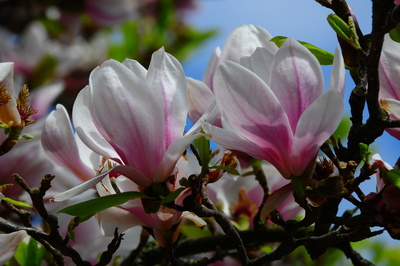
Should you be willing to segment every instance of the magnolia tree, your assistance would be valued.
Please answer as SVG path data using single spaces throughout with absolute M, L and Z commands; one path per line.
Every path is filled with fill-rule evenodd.
M 274 37 L 266 30 L 254 25 L 244 25 L 233 29 L 222 48 L 216 48 L 201 81 L 187 77 L 180 63 L 167 46 L 155 49 L 149 60 L 127 59 L 122 60 L 108 59 L 93 69 L 74 100 L 72 111 L 59 103 L 49 115 L 46 111 L 71 77 L 65 60 L 56 51 L 51 56 L 57 56 L 57 77 L 64 77 L 64 83 L 46 83 L 30 94 L 25 85 L 18 94 L 14 92 L 14 68 L 18 75 L 17 60 L 0 64 L 0 119 L 3 130 L 1 147 L 1 176 L 0 261 L 8 265 L 74 264 L 79 265 L 264 265 L 279 260 L 286 264 L 300 258 L 297 248 L 303 247 L 308 258 L 321 261 L 333 250 L 340 250 L 354 265 L 372 265 L 351 244 L 388 232 L 393 239 L 400 239 L 400 171 L 367 148 L 386 131 L 398 140 L 400 136 L 400 57 L 396 51 L 400 48 L 400 10 L 394 0 L 372 1 L 372 31 L 368 35 L 361 32 L 355 15 L 344 0 L 318 0 L 320 5 L 333 11 L 327 19 L 338 39 L 338 48 L 332 53 L 288 37 Z M 128 1 L 112 5 L 107 1 L 86 1 L 86 14 L 99 26 L 124 19 Z M 76 27 L 69 29 L 69 33 L 81 30 L 76 9 L 72 13 L 59 2 L 58 15 Z M 343 110 L 347 104 L 351 110 L 350 127 L 343 127 Z M 321 65 L 332 65 L 330 79 L 325 87 Z M 376 189 L 368 191 L 359 186 L 372 177 L 376 178 Z M 40 78 L 38 67 L 26 75 L 28 84 Z M 350 72 L 355 87 L 345 88 L 345 71 Z M 339 205 L 346 200 L 350 208 L 339 214 Z M 338 131 L 348 133 L 347 144 L 339 136 Z M 351 91 L 350 99 L 344 99 L 345 90 Z M 128 5 L 138 13 L 145 9 Z M 169 1 L 161 1 L 163 7 L 168 6 Z M 187 128 L 188 118 L 194 126 Z M 46 74 L 46 65 L 39 64 Z

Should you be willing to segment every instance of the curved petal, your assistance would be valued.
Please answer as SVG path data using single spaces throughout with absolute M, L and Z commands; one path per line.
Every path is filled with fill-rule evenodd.
M 101 233 L 105 236 L 113 236 L 116 227 L 120 233 L 125 231 L 135 226 L 146 226 L 143 221 L 134 216 L 131 212 L 125 210 L 118 207 L 112 207 L 107 209 L 100 212 L 96 213 L 96 217 L 98 221 L 99 225 L 101 229 Z
M 261 212 L 261 220 L 265 221 L 270 218 L 269 217 L 270 213 L 281 205 L 293 192 L 293 184 L 289 183 L 270 194 L 265 202 Z
M 204 228 L 207 224 L 205 221 L 193 213 L 188 211 L 184 211 L 183 213 L 182 211 L 181 219 L 186 219 L 192 221 L 196 226 L 200 228 Z
M 90 83 L 92 102 L 96 116 L 102 127 L 107 134 L 111 138 L 112 144 L 119 148 L 124 154 L 126 158 L 125 164 L 131 165 L 146 175 L 150 177 L 154 175 L 155 167 L 160 162 L 165 151 L 164 146 L 164 121 L 162 107 L 153 91 L 149 88 L 141 78 L 123 65 L 113 60 L 108 60 L 92 72 L 90 78 Z
M 124 65 L 128 68 L 134 73 L 140 77 L 144 80 L 146 79 L 147 71 L 138 61 L 131 59 L 126 58 L 122 63 Z
M 191 78 L 187 78 L 188 91 L 189 107 L 189 111 L 188 115 L 191 121 L 194 123 L 203 115 L 207 108 L 214 99 L 214 95 L 208 86 L 204 83 L 200 81 Z
M 90 110 L 90 102 L 89 87 L 87 86 L 80 91 L 74 103 L 72 115 L 75 128 L 77 134 L 84 144 L 96 153 L 121 163 L 119 154 L 115 150 L 99 131 L 94 123 L 94 119 Z
M 249 57 L 242 57 L 240 63 L 242 65 L 258 75 L 266 84 L 270 84 L 270 77 L 272 68 L 272 64 L 275 54 L 275 52 L 268 49 L 262 47 L 258 47 L 253 54 Z
M 16 102 L 14 92 L 14 82 L 13 78 L 14 74 L 14 63 L 9 62 L 0 63 L 0 88 L 4 89 L 10 98 L 10 102 L 2 103 L 0 106 L 0 122 L 8 124 L 11 120 L 15 126 L 21 124 L 21 119 L 20 115 L 16 106 Z
M 381 99 L 390 98 L 400 100 L 400 90 L 399 86 L 400 82 L 400 56 L 391 52 L 383 51 L 381 55 L 379 68 L 380 86 L 380 95 L 379 95 Z
M 330 80 L 329 89 L 334 89 L 338 91 L 342 96 L 343 97 L 344 96 L 345 80 L 345 68 L 344 61 L 343 57 L 339 48 L 337 46 L 335 53 Z
M 223 46 L 220 58 L 220 62 L 223 62 L 227 60 L 239 63 L 240 57 L 245 56 L 250 56 L 254 52 L 257 47 L 265 47 L 274 51 L 278 50 L 277 46 L 269 40 L 272 38 L 271 34 L 264 29 L 260 27 L 253 25 L 241 25 L 233 30 L 229 35 L 225 42 L 224 46 Z
M 392 99 L 382 99 L 380 102 L 381 105 L 384 110 L 387 111 L 392 119 L 400 119 L 400 101 Z M 385 129 L 389 134 L 398 139 L 400 139 L 400 129 L 398 128 L 388 128 L 386 129 Z
M 0 234 L 0 264 L 3 265 L 9 261 L 14 255 L 15 251 L 18 246 L 24 239 L 24 238 L 28 236 L 27 232 L 25 230 L 22 230 L 11 233 L 7 233 L 9 234 L 4 233 Z
M 78 195 L 84 192 L 94 186 L 98 183 L 110 173 L 115 173 L 123 175 L 131 180 L 143 188 L 147 188 L 147 187 L 151 186 L 152 182 L 145 176 L 137 170 L 129 166 L 121 165 L 117 165 L 111 169 L 104 172 L 72 188 L 53 197 L 50 201 L 63 201 Z
M 87 167 L 81 160 L 78 148 L 67 111 L 62 105 L 57 105 L 55 110 L 50 113 L 46 120 L 43 130 L 42 137 L 42 144 L 46 152 L 51 159 L 61 166 L 66 168 L 83 181 L 92 178 L 95 174 L 95 172 Z
M 146 79 L 146 83 L 151 91 L 158 99 L 163 111 L 164 139 L 165 151 L 171 143 L 182 136 L 185 128 L 187 116 L 189 109 L 188 91 L 186 82 L 186 78 L 181 65 L 177 59 L 171 55 L 165 52 L 163 48 L 153 53 Z
M 219 59 L 221 54 L 221 50 L 218 46 L 213 52 L 213 53 L 206 68 L 202 81 L 209 87 L 212 92 L 213 90 L 213 78 L 217 68 L 219 64 Z
M 290 149 L 293 137 L 287 116 L 278 100 L 266 84 L 257 76 L 252 72 L 238 64 L 231 62 L 227 62 L 222 64 L 215 77 L 215 84 L 219 84 L 215 92 L 217 103 L 221 110 L 223 116 L 231 127 L 247 139 L 255 143 L 263 149 L 267 150 L 281 162 L 289 162 Z
M 290 121 L 291 128 L 294 132 L 298 121 L 302 113 L 323 93 L 324 85 L 322 71 L 318 61 L 310 51 L 294 39 L 288 38 L 277 52 L 273 62 L 270 81 L 270 87 L 281 103 Z
M 315 101 L 301 116 L 297 126 L 292 149 L 291 168 L 291 172 L 296 176 L 301 176 L 311 161 L 316 155 L 320 147 L 334 132 L 337 128 L 342 118 L 344 106 L 342 97 L 338 91 L 334 90 L 328 90 Z
M 172 173 L 174 169 L 177 162 L 184 152 L 190 143 L 194 140 L 206 134 L 194 133 L 196 134 L 188 134 L 179 139 L 174 141 L 168 148 L 156 170 L 156 174 L 154 175 L 153 182 L 157 183 L 158 182 L 164 182 Z
M 212 140 L 224 147 L 228 149 L 240 151 L 257 158 L 263 159 L 268 161 L 275 166 L 282 175 L 286 178 L 290 178 L 291 174 L 288 170 L 290 166 L 289 165 L 289 161 L 283 161 L 280 154 L 275 151 L 275 150 L 262 147 L 255 143 L 249 140 L 244 137 L 239 135 L 233 131 L 216 127 L 211 125 L 208 123 L 203 122 L 202 128 L 207 134 L 211 135 Z

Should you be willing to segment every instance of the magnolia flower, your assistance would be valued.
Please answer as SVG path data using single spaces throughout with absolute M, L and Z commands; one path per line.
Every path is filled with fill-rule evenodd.
M 400 73 L 400 57 L 395 51 L 400 51 L 400 44 L 394 41 L 386 34 L 383 48 L 380 59 L 379 69 L 380 87 L 380 91 L 379 96 L 381 105 L 384 110 L 386 110 L 392 119 L 400 119 L 400 87 L 399 83 L 400 79 L 399 77 Z M 400 129 L 396 128 L 389 128 L 385 130 L 393 136 L 398 139 L 400 139 Z
M 216 71 L 221 64 L 226 61 L 231 61 L 239 63 L 242 56 L 250 56 L 255 51 L 257 47 L 264 47 L 273 52 L 277 52 L 278 48 L 274 43 L 269 41 L 272 37 L 267 31 L 260 27 L 253 25 L 243 25 L 236 28 L 231 32 L 226 40 L 222 50 L 218 46 L 214 51 L 207 66 L 205 73 L 201 81 L 190 78 L 187 79 L 188 84 L 190 104 L 189 117 L 193 122 L 198 121 L 212 101 L 214 100 L 214 88 L 213 81 Z
M 13 72 L 14 64 L 10 62 L 5 63 L 0 63 L 0 122 L 8 124 L 12 121 L 12 125 L 17 126 L 21 123 L 21 120 L 14 95 L 14 89 Z
M 77 134 L 82 142 L 92 151 L 104 158 L 101 169 L 97 169 L 99 175 L 70 190 L 55 196 L 55 201 L 61 201 L 81 193 L 96 185 L 100 196 L 127 191 L 145 191 L 151 188 L 154 183 L 165 183 L 171 193 L 177 189 L 178 175 L 185 174 L 184 166 L 177 164 L 189 143 L 202 134 L 194 133 L 183 135 L 188 109 L 188 101 L 185 77 L 178 61 L 161 49 L 154 54 L 148 71 L 137 62 L 127 59 L 122 64 L 112 60 L 107 61 L 91 73 L 89 85 L 81 91 L 74 105 L 73 118 Z M 153 214 L 147 214 L 142 202 L 138 200 L 100 212 L 97 216 L 105 235 L 116 227 L 123 231 L 136 225 L 141 225 L 152 228 L 156 239 L 163 247 L 174 242 L 179 232 L 179 223 L 182 218 L 189 218 L 201 226 L 205 225 L 204 221 L 191 213 L 181 212 L 162 206 Z M 79 176 L 88 177 L 90 173 L 80 159 L 83 154 L 78 151 L 76 136 L 72 132 L 70 123 L 65 111 L 50 115 L 43 140 L 46 150 L 52 153 L 55 161 Z M 65 124 L 64 129 L 57 127 L 58 124 Z M 115 179 L 115 184 L 111 185 L 110 178 Z
M 115 162 L 117 166 L 86 182 L 74 190 L 56 197 L 56 201 L 76 195 L 98 183 L 102 178 L 110 172 L 118 173 L 127 177 L 142 188 L 148 188 L 154 183 L 162 183 L 178 171 L 174 167 L 190 142 L 203 134 L 192 133 L 183 135 L 188 111 L 188 97 L 185 77 L 180 63 L 172 56 L 160 49 L 154 53 L 148 71 L 136 61 L 127 59 L 122 63 L 112 60 L 107 61 L 93 71 L 90 76 L 89 85 L 80 92 L 74 104 L 73 119 L 76 131 L 83 143 L 96 153 Z
M 287 179 L 295 177 L 309 177 L 308 169 L 313 165 L 320 146 L 330 137 L 337 127 L 341 119 L 343 111 L 344 67 L 343 60 L 339 51 L 336 52 L 329 90 L 324 93 L 324 88 L 322 72 L 317 59 L 303 46 L 296 41 L 289 38 L 275 54 L 260 47 L 249 59 L 253 68 L 249 69 L 237 63 L 227 61 L 221 65 L 214 78 L 214 89 L 216 100 L 222 114 L 223 128 L 218 128 L 207 123 L 203 124 L 204 131 L 210 134 L 215 142 L 227 148 L 244 152 L 254 157 L 267 160 Z

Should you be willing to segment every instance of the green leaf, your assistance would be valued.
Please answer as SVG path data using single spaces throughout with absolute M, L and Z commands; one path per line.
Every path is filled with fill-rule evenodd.
M 360 149 L 360 153 L 362 161 L 367 162 L 369 162 L 369 156 L 373 153 L 369 150 L 369 146 L 368 145 L 363 143 L 359 143 Z
M 215 165 L 217 166 L 212 166 L 208 168 L 211 169 L 220 169 L 225 171 L 229 173 L 229 174 L 236 175 L 240 175 L 240 173 L 234 168 L 226 166 L 221 166 Z
M 179 188 L 171 193 L 167 196 L 161 201 L 161 204 L 166 204 L 174 201 L 179 195 L 182 191 L 186 189 L 187 188 L 182 187 L 180 188 Z
M 350 28 L 347 23 L 340 18 L 340 17 L 335 14 L 329 14 L 327 18 L 328 23 L 329 23 L 332 28 L 337 34 L 339 36 L 344 39 L 348 41 L 351 41 L 352 39 L 352 32 Z
M 347 137 L 347 136 L 351 126 L 350 120 L 347 118 L 343 118 L 340 123 L 338 127 L 334 133 L 333 134 L 335 138 L 341 137 L 339 138 L 344 139 Z
M 331 65 L 333 64 L 334 54 L 331 53 L 315 46 L 309 43 L 301 41 L 297 41 L 309 50 L 317 59 L 321 65 Z M 281 47 L 284 42 L 286 41 L 287 37 L 281 36 L 277 36 L 273 38 L 270 41 L 274 42 L 278 47 Z
M 390 32 L 389 30 L 389 35 L 393 41 L 398 42 L 400 43 L 400 24 L 397 24 L 395 28 L 393 28 Z
M 23 242 L 22 241 L 16 250 L 16 251 L 14 255 L 15 260 L 21 265 L 25 265 L 40 266 L 45 254 L 45 249 L 41 246 L 39 247 L 38 243 L 35 239 L 31 238 L 30 237 L 29 243 Z
M 393 169 L 387 172 L 387 179 L 390 183 L 394 185 L 400 189 L 400 169 Z
M 57 213 L 65 213 L 74 216 L 79 216 L 81 219 L 86 218 L 90 215 L 93 215 L 98 212 L 106 209 L 112 207 L 124 204 L 125 202 L 139 198 L 152 199 L 152 197 L 147 197 L 144 193 L 138 192 L 125 192 L 117 194 L 109 195 L 101 197 L 80 203 L 64 208 Z
M 189 238 L 193 239 L 197 239 L 207 237 L 211 237 L 212 235 L 210 231 L 206 228 L 204 228 L 202 229 L 192 224 L 188 224 L 181 226 L 181 230 L 180 228 L 181 233 Z
M 194 140 L 194 144 L 197 149 L 199 156 L 202 162 L 202 166 L 204 167 L 208 166 L 210 159 L 210 151 L 211 153 L 210 146 L 210 141 L 208 140 L 203 136 Z
M 32 208 L 32 206 L 24 202 L 15 200 L 12 199 L 7 197 L 4 197 L 0 199 L 8 202 L 9 202 L 15 206 L 23 207 L 28 208 Z

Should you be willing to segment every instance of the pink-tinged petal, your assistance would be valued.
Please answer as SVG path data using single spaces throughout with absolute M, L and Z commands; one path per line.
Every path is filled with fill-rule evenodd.
M 389 98 L 392 99 L 400 100 L 400 63 L 399 65 L 400 59 L 400 55 L 387 51 L 383 51 L 381 55 L 379 68 L 380 86 L 380 98 L 383 99 Z
M 95 175 L 95 172 L 87 167 L 81 160 L 78 148 L 67 111 L 62 105 L 57 105 L 55 110 L 50 113 L 46 120 L 41 138 L 43 146 L 50 159 L 54 161 L 59 165 L 71 171 L 76 176 L 82 180 L 87 180 L 91 178 Z
M 122 209 L 118 207 L 112 207 L 103 211 L 96 213 L 96 217 L 99 223 L 101 229 L 101 233 L 105 236 L 113 236 L 116 228 L 118 228 L 119 233 L 125 232 L 127 230 L 135 226 L 147 226 L 143 221 L 136 217 L 130 212 L 126 210 Z
M 371 165 L 376 164 L 379 166 L 376 173 L 374 174 L 377 185 L 376 184 L 377 190 L 377 192 L 381 191 L 385 186 L 385 184 L 383 178 L 381 178 L 381 176 L 380 172 L 382 171 L 386 172 L 392 170 L 393 168 L 391 165 L 382 160 L 381 155 L 377 153 L 373 155 L 372 154 L 370 163 Z
M 289 158 L 293 135 L 290 129 L 288 118 L 278 100 L 266 84 L 254 73 L 238 64 L 231 62 L 227 62 L 222 64 L 215 77 L 215 82 L 218 86 L 215 92 L 217 103 L 221 110 L 222 116 L 227 120 L 228 124 L 246 138 L 269 152 L 273 157 L 282 162 L 288 162 Z
M 292 148 L 291 169 L 292 174 L 296 176 L 301 176 L 309 164 L 315 157 L 320 147 L 334 132 L 337 128 L 342 118 L 344 105 L 343 100 L 339 92 L 335 90 L 328 90 L 315 101 L 301 116 L 297 126 Z
M 9 261 L 14 255 L 15 251 L 18 246 L 24 239 L 24 238 L 28 236 L 27 232 L 23 230 L 22 230 L 6 234 L 4 233 L 0 234 L 0 264 L 3 265 Z
M 202 81 L 208 86 L 211 91 L 213 91 L 213 78 L 218 66 L 219 66 L 219 59 L 221 54 L 221 50 L 218 46 L 214 51 L 211 57 L 204 73 Z
M 339 91 L 343 98 L 344 95 L 345 83 L 345 67 L 343 57 L 339 48 L 336 48 L 334 60 L 331 73 L 330 80 L 329 89 L 333 89 Z
M 271 74 L 270 83 L 270 87 L 281 103 L 290 121 L 291 128 L 294 132 L 298 121 L 301 115 L 308 107 L 313 102 L 323 93 L 324 85 L 323 77 L 321 68 L 316 58 L 312 55 L 310 51 L 294 39 L 288 38 L 278 51 L 274 59 Z
M 55 82 L 57 83 L 50 84 L 36 89 L 31 92 L 29 97 L 34 108 L 39 111 L 33 115 L 33 119 L 37 120 L 38 119 L 46 115 L 55 99 L 57 98 L 64 89 L 64 84 L 61 82 Z
M 204 83 L 200 81 L 191 78 L 187 78 L 188 93 L 189 105 L 189 111 L 188 115 L 191 121 L 194 123 L 203 115 L 207 108 L 212 102 L 214 99 L 214 95 L 208 86 Z
M 192 212 L 184 211 L 183 213 L 182 211 L 181 219 L 186 219 L 191 221 L 198 227 L 202 229 L 203 228 L 208 224 L 202 219 L 193 213 Z
M 386 111 L 387 111 L 391 118 L 392 119 L 400 119 L 400 101 L 392 99 L 384 99 L 380 100 L 381 107 Z M 398 128 L 388 128 L 386 129 L 385 129 L 389 134 L 398 139 L 400 139 L 400 129 Z
M 177 162 L 184 152 L 190 143 L 194 140 L 206 134 L 194 133 L 196 134 L 187 134 L 181 138 L 175 141 L 169 146 L 156 170 L 153 180 L 153 182 L 163 182 L 172 174 L 174 169 Z
M 400 119 L 400 101 L 395 99 L 383 99 L 379 101 L 383 109 L 388 112 L 388 114 L 392 115 L 395 119 Z
M 272 66 L 273 59 L 275 55 L 276 52 L 270 50 L 262 47 L 258 47 L 253 54 L 249 57 L 242 57 L 240 61 L 240 64 L 244 66 L 256 74 L 267 84 L 269 85 Z
M 126 58 L 122 63 L 123 64 L 128 68 L 134 73 L 140 77 L 144 80 L 146 79 L 147 71 L 147 69 L 142 66 L 138 61 L 131 59 Z
M 149 178 L 145 176 L 139 171 L 129 166 L 122 165 L 118 165 L 109 170 L 106 171 L 97 176 L 94 177 L 72 188 L 53 197 L 50 201 L 63 201 L 78 195 L 86 191 L 98 183 L 110 173 L 116 173 L 124 176 L 130 179 L 138 185 L 144 188 L 150 187 L 152 183 Z
M 263 159 L 268 161 L 276 167 L 285 178 L 290 178 L 289 165 L 284 165 L 289 162 L 283 161 L 280 154 L 276 152 L 273 148 L 265 148 L 249 140 L 244 137 L 239 135 L 233 131 L 216 127 L 211 125 L 208 123 L 203 123 L 203 129 L 205 133 L 211 135 L 212 140 L 224 147 L 228 149 L 240 151 L 257 158 Z
M 291 183 L 290 183 L 286 185 L 277 190 L 270 194 L 265 203 L 261 212 L 261 220 L 265 221 L 268 219 L 271 212 L 279 207 L 293 192 L 293 187 Z
M 123 65 L 113 60 L 109 60 L 93 71 L 90 77 L 90 84 L 92 100 L 97 119 L 106 133 L 111 139 L 112 143 L 123 152 L 126 158 L 125 164 L 133 166 L 147 176 L 152 177 L 155 171 L 155 166 L 159 164 L 165 151 L 164 144 L 164 120 L 162 107 L 154 92 L 145 83 L 140 77 Z
M 94 119 L 90 110 L 90 91 L 88 86 L 80 91 L 74 103 L 72 115 L 76 132 L 79 137 L 85 145 L 98 154 L 103 156 L 114 160 L 121 163 L 119 154 L 117 153 L 115 149 L 108 141 L 106 141 L 110 139 L 104 131 L 102 135 L 98 129 L 95 124 L 95 119 Z
M 187 116 L 189 108 L 188 91 L 186 82 L 186 78 L 181 65 L 177 59 L 171 55 L 165 52 L 163 48 L 153 53 L 146 79 L 146 83 L 151 91 L 158 99 L 162 109 L 163 114 L 164 134 L 164 140 L 165 150 L 174 141 L 182 136 L 186 123 Z
M 10 98 L 11 98 L 9 102 L 5 103 L 4 105 L 0 105 L 0 122 L 7 124 L 12 121 L 14 126 L 19 125 L 21 121 L 20 115 L 16 106 L 16 102 L 14 92 L 14 84 L 13 79 L 14 67 L 14 63 L 8 62 L 0 63 L 0 88 L 3 87 Z
M 272 50 L 278 50 L 277 46 L 273 42 L 269 42 L 272 37 L 269 32 L 262 28 L 254 25 L 243 25 L 234 29 L 229 35 L 222 49 L 220 59 L 220 63 L 228 60 L 239 63 L 240 57 L 245 56 L 250 56 L 254 52 L 257 47 L 265 47 Z
M 221 123 L 220 116 L 221 118 L 220 112 L 215 99 L 214 99 L 204 113 L 190 129 L 186 134 L 187 135 L 200 131 L 203 122 L 206 121 L 211 124 L 220 125 Z

